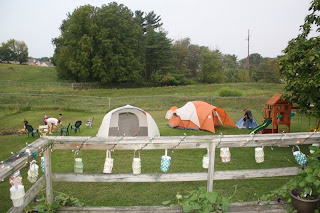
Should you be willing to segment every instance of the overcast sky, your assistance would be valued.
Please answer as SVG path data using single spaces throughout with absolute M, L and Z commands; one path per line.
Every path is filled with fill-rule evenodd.
M 299 26 L 303 24 L 305 16 L 307 15 L 310 4 L 310 0 L 197 0 L 160 0 L 156 1 L 152 0 L 116 0 L 116 2 L 123 4 L 133 11 L 138 10 L 148 12 L 152 11 L 161 16 L 164 30 L 168 32 L 168 37 L 174 40 L 190 37 L 191 43 L 210 47 L 212 49 L 217 49 L 226 54 L 235 54 L 240 59 L 247 57 L 247 42 L 248 30 L 250 30 L 250 53 L 258 53 L 265 57 L 275 57 L 282 54 L 282 50 L 287 46 L 289 40 L 295 37 L 299 32 Z M 89 4 L 100 7 L 103 4 L 107 4 L 112 1 L 103 0 L 1 0 L 0 5 L 0 42 L 5 42 L 11 38 L 25 42 L 29 49 L 29 56 L 38 58 L 43 57 L 50 57 L 53 55 L 54 47 L 51 42 L 52 38 L 58 37 L 60 34 L 59 28 L 63 20 L 67 18 L 66 13 L 71 13 L 78 7 L 82 5 Z

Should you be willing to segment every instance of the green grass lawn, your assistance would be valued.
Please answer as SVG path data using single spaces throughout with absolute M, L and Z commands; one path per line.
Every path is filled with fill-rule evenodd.
M 199 182 L 143 183 L 53 183 L 53 190 L 63 192 L 78 198 L 88 206 L 119 206 L 142 205 L 158 205 L 167 200 L 174 200 L 177 192 L 183 193 L 208 184 L 204 181 Z M 81 131 L 75 135 L 79 136 L 95 136 L 106 113 L 112 109 L 104 105 L 99 109 L 82 104 L 87 100 L 77 101 L 71 98 L 62 98 L 55 103 L 46 98 L 42 100 L 32 99 L 31 104 L 27 106 L 24 99 L 19 105 L 16 101 L 15 96 L 3 98 L 7 103 L 0 101 L 0 132 L 22 129 L 24 117 L 36 128 L 41 124 L 41 116 L 46 115 L 58 117 L 59 112 L 63 114 L 63 125 L 73 124 L 78 120 L 82 121 Z M 8 85 L 1 84 L 0 92 L 33 93 L 108 97 L 148 96 L 155 95 L 196 96 L 204 96 L 213 97 L 218 96 L 218 90 L 222 87 L 227 87 L 239 90 L 243 93 L 243 97 L 258 98 L 269 98 L 275 93 L 284 93 L 284 84 L 262 84 L 254 83 L 240 84 L 206 84 L 175 87 L 117 89 L 71 90 L 72 89 L 54 87 L 41 89 L 27 85 L 23 86 Z M 271 168 L 297 166 L 292 155 L 292 150 L 288 147 L 270 149 L 265 147 L 265 162 L 261 164 L 254 163 L 254 148 L 231 148 L 231 163 L 222 163 L 219 158 L 219 149 L 216 150 L 216 157 L 215 170 L 229 170 Z M 214 190 L 218 190 L 223 195 L 229 197 L 234 194 L 230 202 L 243 201 L 255 201 L 261 195 L 285 183 L 289 179 L 285 177 L 276 177 L 274 178 L 262 178 L 214 181 Z M 0 75 L 2 80 L 38 82 L 57 81 L 55 68 L 45 68 L 14 65 L 0 64 Z M 182 136 L 185 132 L 188 136 L 197 135 L 213 135 L 209 132 L 173 129 L 168 127 L 168 122 L 164 117 L 168 107 L 173 105 L 170 99 L 175 98 L 162 99 L 163 107 L 159 107 L 159 102 L 142 97 L 139 101 L 135 99 L 138 106 L 148 111 L 154 118 L 160 130 L 161 136 Z M 169 172 L 202 172 L 207 170 L 202 168 L 202 157 L 207 150 L 175 150 L 173 154 L 169 151 L 172 161 Z M 238 101 L 236 108 L 234 101 L 230 102 L 222 99 L 217 100 L 208 98 L 208 103 L 225 108 L 230 117 L 236 122 L 243 114 L 243 107 L 252 109 L 253 115 L 259 123 L 262 119 L 262 104 L 257 99 Z M 0 161 L 4 160 L 11 156 L 11 152 L 17 152 L 25 147 L 26 143 L 32 143 L 36 138 L 16 134 L 0 136 Z M 84 173 L 102 173 L 105 156 L 105 151 L 82 150 L 78 156 L 84 159 Z M 53 172 L 73 172 L 74 153 L 70 150 L 53 150 L 52 157 Z M 160 173 L 160 159 L 165 150 L 143 150 L 141 156 L 143 173 Z M 116 151 L 111 154 L 114 159 L 114 173 L 131 173 L 131 165 L 134 151 Z M 297 113 L 292 119 L 291 132 L 299 132 L 308 131 L 309 127 L 316 125 L 317 120 Z M 6 180 L 0 184 L 0 212 L 6 212 L 12 205 L 9 194 L 10 182 Z M 216 134 L 232 135 L 239 134 L 247 134 L 248 130 L 224 126 L 216 127 Z M 23 182 L 27 191 L 31 186 L 26 177 L 28 168 L 22 169 Z M 86 119 L 95 118 L 92 129 L 85 128 Z M 179 107 L 188 101 L 188 97 L 183 97 L 177 102 Z M 121 104 L 131 103 L 132 99 L 123 99 Z M 302 152 L 307 153 L 307 146 L 302 146 Z
M 0 66 L 0 72 L 1 80 L 19 81 L 24 82 L 45 82 L 58 81 L 55 68 L 53 67 L 39 67 L 35 66 L 19 65 L 7 64 L 1 63 Z
M 162 201 L 174 199 L 177 192 L 183 193 L 207 184 L 204 180 L 200 182 L 144 183 L 71 183 L 55 182 L 53 185 L 54 190 L 63 192 L 78 198 L 88 206 L 102 206 L 161 205 Z M 293 166 L 297 166 L 292 155 L 291 148 L 265 148 L 265 162 L 261 164 L 254 163 L 254 148 L 231 148 L 231 163 L 221 163 L 219 156 L 219 149 L 216 150 L 216 159 L 215 170 L 229 170 L 271 168 Z M 81 120 L 85 123 L 88 118 L 95 117 L 92 129 L 85 128 L 83 124 L 80 132 L 75 135 L 80 136 L 95 136 L 103 119 L 104 113 L 56 111 L 26 111 L 0 117 L 0 123 L 7 123 L 1 126 L 2 129 L 9 130 L 22 128 L 23 124 L 22 119 L 26 117 L 35 128 L 41 123 L 41 116 L 45 114 L 57 117 L 58 113 L 63 113 L 63 121 L 65 125 L 70 121 L 73 125 L 76 120 Z M 232 202 L 241 201 L 256 201 L 257 197 L 279 186 L 289 179 L 285 177 L 282 178 L 277 177 L 273 178 L 261 178 L 245 180 L 236 180 L 214 181 L 214 189 L 220 191 L 222 195 L 230 197 L 235 191 L 235 195 L 231 199 Z M 169 154 L 172 158 L 172 163 L 169 172 L 202 172 L 207 170 L 202 168 L 202 157 L 206 150 L 175 150 L 172 154 L 169 150 Z M 11 152 L 17 152 L 25 146 L 26 142 L 31 143 L 36 139 L 25 135 L 8 135 L 6 136 L 0 136 L 0 160 L 4 160 L 11 156 Z M 84 173 L 102 173 L 105 156 L 105 151 L 82 150 L 78 156 L 84 159 Z M 194 135 L 207 135 L 212 133 L 204 131 L 197 131 L 172 129 L 167 126 L 167 121 L 164 117 L 166 111 L 151 111 L 150 113 L 153 117 L 158 125 L 162 136 L 181 135 L 185 133 L 189 136 Z M 73 172 L 73 165 L 74 155 L 71 150 L 53 150 L 52 157 L 53 172 Z M 160 172 L 160 160 L 165 150 L 146 150 L 141 153 L 142 173 L 156 173 Z M 131 166 L 133 155 L 133 151 L 116 151 L 111 154 L 114 159 L 114 173 L 131 173 Z M 0 186 L 0 206 L 7 211 L 11 206 L 11 202 L 9 196 L 10 183 L 6 179 Z M 238 129 L 231 127 L 222 126 L 216 128 L 217 134 L 221 133 L 226 134 L 246 134 L 249 130 Z M 307 131 L 308 123 L 308 119 L 304 118 L 303 124 L 299 124 L 300 120 L 298 115 L 292 119 L 292 130 L 299 130 L 299 126 L 305 127 L 301 130 Z M 26 189 L 30 188 L 31 186 L 26 177 L 27 168 L 22 169 L 23 179 Z M 235 120 L 242 115 L 242 111 L 229 113 L 233 120 Z M 307 147 L 302 147 L 302 151 L 306 152 Z M 262 115 L 256 114 L 259 121 Z M 76 134 L 71 133 L 72 136 Z

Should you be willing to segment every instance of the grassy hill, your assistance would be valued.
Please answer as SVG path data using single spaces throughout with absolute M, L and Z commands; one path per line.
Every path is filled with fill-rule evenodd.
M 269 97 L 276 93 L 280 93 L 284 92 L 284 84 L 274 84 L 270 83 L 266 84 L 256 83 L 241 83 L 219 84 L 201 84 L 182 86 L 154 87 L 147 88 L 109 89 L 72 90 L 71 83 L 67 84 L 70 86 L 63 86 L 58 84 L 50 85 L 50 83 L 56 82 L 60 82 L 57 78 L 55 67 L 39 67 L 22 65 L 0 64 L 0 72 L 1 80 L 14 81 L 18 81 L 20 82 L 10 84 L 5 82 L 1 83 L 0 92 L 20 92 L 22 93 L 33 92 L 37 93 L 42 92 L 60 94 L 87 95 L 92 96 L 112 97 L 133 96 L 167 95 L 188 96 L 218 96 L 220 88 L 228 88 L 240 91 L 243 95 L 243 97 Z M 44 82 L 48 84 L 39 84 Z
M 34 66 L 22 65 L 7 64 L 1 63 L 0 66 L 0 72 L 1 80 L 19 81 L 26 82 L 38 82 L 36 81 L 42 82 L 40 81 L 45 82 L 58 81 L 56 71 L 54 67 L 38 67 Z

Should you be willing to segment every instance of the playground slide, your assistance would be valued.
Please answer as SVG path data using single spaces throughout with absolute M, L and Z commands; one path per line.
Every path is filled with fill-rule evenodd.
M 263 123 L 252 130 L 248 133 L 248 134 L 252 135 L 250 134 L 255 134 L 259 133 L 259 132 L 267 127 L 272 121 L 271 119 L 265 119 Z

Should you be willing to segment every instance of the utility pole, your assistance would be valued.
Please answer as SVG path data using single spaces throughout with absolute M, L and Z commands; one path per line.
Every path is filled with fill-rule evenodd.
M 249 48 L 249 43 L 250 39 L 249 28 L 248 31 L 248 38 L 246 39 L 248 42 L 248 50 L 247 61 L 247 65 L 246 66 L 248 70 L 250 69 L 250 65 L 249 56 L 250 55 Z

